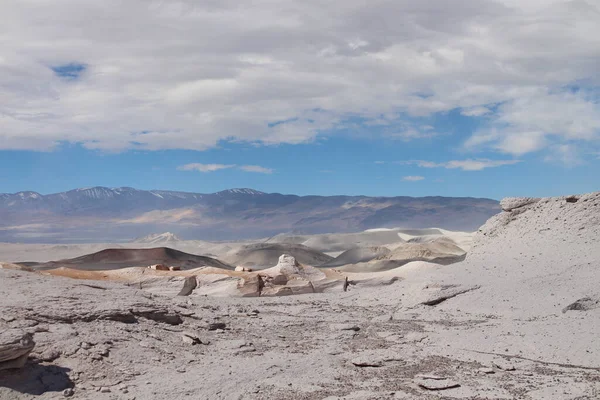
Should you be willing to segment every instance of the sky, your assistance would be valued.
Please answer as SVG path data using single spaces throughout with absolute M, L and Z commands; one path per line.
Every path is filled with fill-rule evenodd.
M 419 196 L 432 195 L 501 198 L 507 196 L 549 196 L 600 191 L 600 0 L 431 0 L 424 3 L 406 0 L 310 0 L 205 1 L 23 0 L 0 3 L 0 194 L 31 190 L 45 194 L 92 186 L 177 190 L 207 193 L 242 186 L 268 192 L 328 195 Z

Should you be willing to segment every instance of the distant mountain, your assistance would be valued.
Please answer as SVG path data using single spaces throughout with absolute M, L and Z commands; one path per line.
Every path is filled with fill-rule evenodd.
M 353 232 L 374 228 L 392 227 L 413 228 L 437 227 L 453 230 L 475 230 L 500 209 L 497 200 L 474 198 L 433 197 L 301 196 L 262 192 L 251 189 L 232 189 L 209 194 L 156 190 L 147 191 L 126 187 L 117 188 L 93 187 L 46 195 L 30 191 L 11 194 L 0 194 L 0 241 L 23 242 L 79 242 L 122 241 L 156 232 L 168 231 L 186 239 L 223 240 L 267 237 L 285 232 L 301 234 Z M 160 236 L 157 243 L 166 238 Z
M 181 241 L 175 234 L 168 232 L 158 234 L 152 234 L 142 237 L 138 238 L 133 241 L 134 243 L 157 244 L 166 244 Z

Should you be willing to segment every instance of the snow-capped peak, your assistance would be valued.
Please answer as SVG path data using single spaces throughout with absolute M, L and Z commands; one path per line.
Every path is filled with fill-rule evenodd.
M 230 189 L 219 192 L 216 194 L 237 194 L 256 195 L 262 195 L 266 193 L 252 189 L 246 188 L 233 188 L 235 189 Z
M 170 232 L 166 232 L 164 233 L 157 234 L 152 234 L 139 238 L 135 239 L 134 242 L 139 243 L 161 244 L 166 243 L 176 242 L 181 240 L 174 234 Z
M 27 199 L 37 199 L 41 198 L 41 195 L 39 193 L 28 191 L 24 191 L 26 192 L 20 192 L 16 193 L 20 198 L 24 200 Z

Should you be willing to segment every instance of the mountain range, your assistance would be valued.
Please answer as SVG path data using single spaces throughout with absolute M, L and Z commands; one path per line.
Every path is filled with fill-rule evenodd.
M 0 195 L 0 241 L 12 242 L 67 243 L 129 240 L 156 232 L 169 231 L 183 239 L 226 240 L 268 237 L 281 233 L 307 234 L 353 232 L 376 228 L 394 227 L 411 228 L 437 227 L 452 230 L 474 231 L 499 210 L 499 201 L 484 198 L 436 197 L 302 196 L 260 192 L 252 189 L 233 189 L 207 194 L 157 190 L 139 190 L 127 187 L 114 188 L 92 187 L 45 195 L 30 191 Z

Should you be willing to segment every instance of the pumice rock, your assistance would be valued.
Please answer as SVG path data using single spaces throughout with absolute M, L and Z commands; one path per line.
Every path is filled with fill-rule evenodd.
M 16 368 L 21 368 L 25 365 L 28 356 L 35 346 L 32 335 L 21 330 L 15 329 L 10 329 L 0 333 L 0 370 Z

